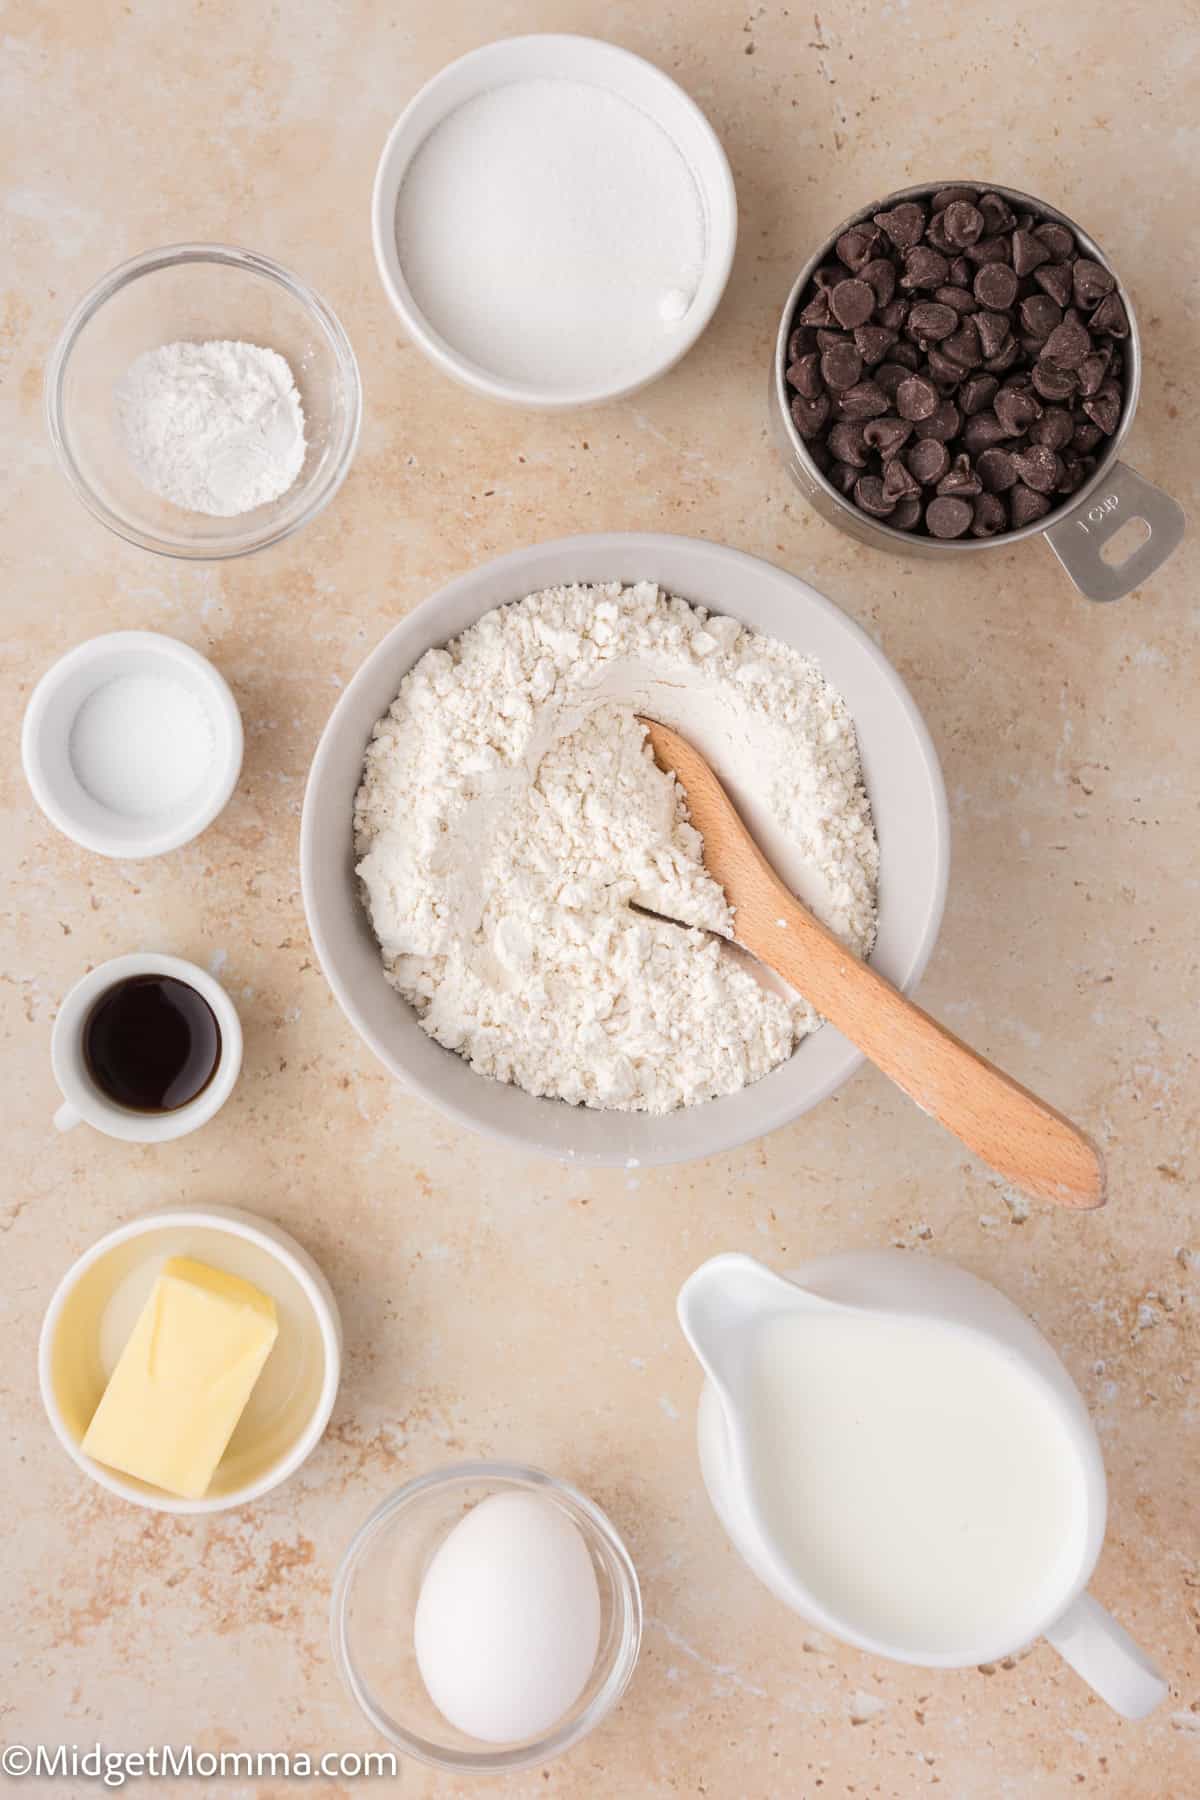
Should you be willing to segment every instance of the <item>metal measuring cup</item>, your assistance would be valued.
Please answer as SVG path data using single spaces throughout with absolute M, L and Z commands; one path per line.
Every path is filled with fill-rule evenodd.
M 1085 231 L 1059 210 L 1022 192 L 989 182 L 958 179 L 918 184 L 895 192 L 851 215 L 822 243 L 797 276 L 783 310 L 776 343 L 770 390 L 772 421 L 777 441 L 794 481 L 817 511 L 832 523 L 866 544 L 914 557 L 953 557 L 1005 547 L 1025 538 L 1043 534 L 1077 589 L 1092 601 L 1117 601 L 1146 579 L 1172 554 L 1184 535 L 1185 513 L 1175 500 L 1118 459 L 1119 448 L 1133 420 L 1139 396 L 1142 358 L 1138 326 L 1130 297 L 1105 254 Z M 1001 195 L 1015 208 L 1061 224 L 1071 231 L 1081 251 L 1113 273 L 1129 322 L 1129 336 L 1124 342 L 1123 406 L 1119 423 L 1090 479 L 1049 514 L 1022 527 L 985 539 L 939 540 L 902 531 L 868 515 L 837 490 L 815 464 L 791 417 L 786 380 L 787 346 L 800 298 L 817 267 L 832 257 L 841 234 L 905 200 L 928 200 L 937 190 L 950 186 L 967 186 Z M 1113 566 L 1102 555 L 1105 544 L 1129 521 L 1142 520 L 1149 533 L 1125 559 Z

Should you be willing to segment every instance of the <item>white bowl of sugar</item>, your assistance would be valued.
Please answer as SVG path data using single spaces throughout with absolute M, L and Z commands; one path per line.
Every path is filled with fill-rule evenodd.
M 233 793 L 242 763 L 243 733 L 239 710 L 226 681 L 205 657 L 177 639 L 150 631 L 122 631 L 87 640 L 62 657 L 40 680 L 27 706 L 22 729 L 22 761 L 33 796 L 50 822 L 84 848 L 105 856 L 135 860 L 163 854 L 196 838 L 219 814 Z
M 721 144 L 700 109 L 672 80 L 648 62 L 612 44 L 572 35 L 546 34 L 505 39 L 482 47 L 446 67 L 419 91 L 395 123 L 378 165 L 373 198 L 373 243 L 383 286 L 412 338 L 440 369 L 489 399 L 550 410 L 585 406 L 632 392 L 666 372 L 692 347 L 711 319 L 727 282 L 736 242 L 737 210 L 732 176 Z

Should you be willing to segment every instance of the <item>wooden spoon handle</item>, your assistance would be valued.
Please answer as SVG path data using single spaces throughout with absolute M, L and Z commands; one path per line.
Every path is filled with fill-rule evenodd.
M 1083 1209 L 1104 1204 L 1105 1166 L 1096 1145 L 1065 1117 L 987 1061 L 906 998 L 879 973 L 856 958 L 786 888 L 750 836 L 733 803 L 704 757 L 669 727 L 645 719 L 650 744 L 661 765 L 673 771 L 684 788 L 693 823 L 703 836 L 705 864 L 733 910 L 736 937 L 749 951 L 782 976 L 921 1107 L 1018 1188 L 1066 1206 Z
M 976 1052 L 903 995 L 879 973 L 853 956 L 799 903 L 770 870 L 773 885 L 769 908 L 747 899 L 734 910 L 738 940 L 798 990 L 922 1108 L 1018 1188 L 1051 1201 L 1079 1209 L 1101 1206 L 1105 1197 L 1105 1172 L 1099 1149 L 1072 1122 Z

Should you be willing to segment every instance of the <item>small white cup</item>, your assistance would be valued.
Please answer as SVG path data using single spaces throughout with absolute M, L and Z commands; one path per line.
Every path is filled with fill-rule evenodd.
M 243 1039 L 239 1016 L 227 993 L 213 977 L 184 959 L 152 953 L 133 953 L 106 962 L 80 979 L 62 1001 L 54 1024 L 51 1043 L 52 1070 L 65 1100 L 54 1116 L 54 1127 L 63 1132 L 84 1121 L 110 1137 L 136 1142 L 163 1142 L 187 1135 L 212 1118 L 228 1098 L 237 1081 L 242 1062 Z M 100 1090 L 87 1070 L 83 1049 L 85 1027 L 93 1007 L 104 993 L 127 978 L 146 974 L 172 977 L 194 989 L 209 1005 L 217 1021 L 221 1038 L 218 1064 L 208 1084 L 192 1101 L 170 1112 L 142 1113 L 118 1105 Z
M 87 640 L 64 655 L 41 677 L 29 701 L 22 725 L 22 763 L 35 801 L 51 823 L 83 848 L 108 857 L 139 860 L 174 850 L 198 836 L 220 814 L 236 787 L 243 756 L 243 728 L 236 702 L 223 676 L 203 655 L 177 639 L 153 631 L 119 631 Z M 198 787 L 177 804 L 143 814 L 125 813 L 103 803 L 86 789 L 71 756 L 71 732 L 84 705 L 107 682 L 130 676 L 159 675 L 188 690 L 202 706 L 212 734 L 212 754 Z

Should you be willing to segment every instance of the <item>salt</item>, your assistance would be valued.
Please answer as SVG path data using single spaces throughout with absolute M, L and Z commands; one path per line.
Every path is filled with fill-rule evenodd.
M 192 689 L 179 680 L 156 674 L 127 674 L 106 681 L 87 697 L 76 716 L 69 737 L 69 758 L 79 784 L 95 802 L 125 817 L 143 818 L 178 808 L 198 791 L 212 763 L 215 747 L 213 727 L 205 706 Z
M 660 123 L 615 92 L 577 80 L 539 78 L 513 82 L 475 96 L 437 125 L 418 150 L 399 190 L 396 221 L 398 255 L 411 295 L 430 327 L 454 350 L 491 375 L 550 391 L 600 390 L 651 368 L 692 306 L 706 260 L 706 214 L 697 181 L 683 153 Z

